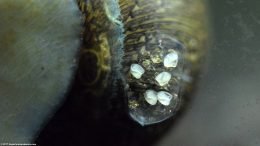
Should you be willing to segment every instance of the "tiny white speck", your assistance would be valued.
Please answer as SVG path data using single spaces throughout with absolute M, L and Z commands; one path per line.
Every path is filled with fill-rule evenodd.
M 144 92 L 144 97 L 148 104 L 149 103 L 151 105 L 155 105 L 157 102 L 157 95 L 156 91 L 152 90 L 146 90 L 145 94 Z
M 159 46 L 162 47 L 162 40 L 159 40 Z
M 165 85 L 169 83 L 167 82 L 169 82 L 171 78 L 171 74 L 167 72 L 163 72 L 159 74 L 155 77 L 155 79 L 159 84 L 160 86 L 164 86 Z
M 178 54 L 175 52 L 174 52 L 167 54 L 164 58 L 164 66 L 167 67 L 176 67 L 178 63 Z
M 163 105 L 168 106 L 170 104 L 171 100 L 173 97 L 171 94 L 165 91 L 161 91 L 157 93 L 158 101 Z
M 137 64 L 132 64 L 130 68 L 130 72 L 133 76 L 134 77 L 137 79 L 140 79 L 142 75 L 143 75 L 145 71 L 141 65 Z

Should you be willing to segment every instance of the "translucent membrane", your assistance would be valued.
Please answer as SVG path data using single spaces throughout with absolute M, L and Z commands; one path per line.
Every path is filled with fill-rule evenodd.
M 128 67 L 128 71 L 133 74 L 133 71 L 137 72 L 139 75 L 137 79 L 135 75 L 127 76 L 127 87 L 126 91 L 128 100 L 129 113 L 131 117 L 142 125 L 146 125 L 159 122 L 172 116 L 177 110 L 180 99 L 179 95 L 183 83 L 181 75 L 184 74 L 183 69 L 184 65 L 183 54 L 185 50 L 184 46 L 178 41 L 174 38 L 169 37 L 168 35 L 162 34 L 155 34 L 151 36 L 159 43 L 157 45 L 149 44 L 149 46 L 144 46 L 146 53 L 140 53 L 137 60 L 128 60 L 129 63 L 135 63 Z M 165 57 L 169 58 L 169 54 L 171 54 L 173 53 L 179 56 L 177 61 L 178 65 L 171 67 L 166 67 L 163 61 Z M 156 57 L 158 61 L 153 62 L 154 57 Z M 142 69 L 138 64 L 143 65 Z M 127 72 L 124 74 L 128 74 Z

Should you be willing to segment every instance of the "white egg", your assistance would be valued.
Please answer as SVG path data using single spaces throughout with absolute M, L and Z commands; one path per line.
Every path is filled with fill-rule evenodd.
M 148 104 L 149 103 L 151 105 L 155 105 L 157 102 L 157 92 L 153 90 L 146 90 L 145 94 L 144 92 L 144 97 Z
M 162 72 L 156 76 L 155 79 L 158 83 L 160 86 L 164 86 L 165 85 L 169 83 L 167 82 L 169 82 L 171 78 L 171 74 L 167 72 Z
M 173 97 L 171 94 L 165 91 L 160 91 L 157 93 L 158 101 L 163 105 L 168 106 L 170 103 Z
M 168 68 L 169 67 L 176 67 L 178 63 L 178 54 L 176 52 L 172 52 L 168 54 L 164 57 L 164 66 Z
M 140 79 L 141 77 L 145 72 L 145 71 L 141 65 L 137 64 L 132 64 L 130 68 L 130 72 L 133 76 L 134 77 L 137 79 Z

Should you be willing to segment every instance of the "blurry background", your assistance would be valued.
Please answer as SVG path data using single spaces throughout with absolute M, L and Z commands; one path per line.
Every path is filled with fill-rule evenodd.
M 186 112 L 171 129 L 170 132 L 157 143 L 158 146 L 174 145 L 179 146 L 260 146 L 260 8 L 260 1 L 256 0 L 210 0 L 210 6 L 212 15 L 211 17 L 213 29 L 213 45 L 210 47 L 208 68 L 200 78 L 200 82 L 197 90 Z
M 151 137 L 142 132 L 142 128 L 122 118 L 121 124 L 107 117 L 95 121 L 88 117 L 99 115 L 98 111 L 93 113 L 92 109 L 101 106 L 91 103 L 91 100 L 83 97 L 75 99 L 69 97 L 62 108 L 58 111 L 53 119 L 46 126 L 40 134 L 36 141 L 41 145 L 56 145 L 60 144 L 67 145 L 135 145 L 178 146 L 260 146 L 260 33 L 260 1 L 256 0 L 210 0 L 209 5 L 211 15 L 213 39 L 209 51 L 208 62 L 207 67 L 201 75 L 198 86 L 184 112 L 172 122 L 172 126 L 165 131 L 159 136 Z M 79 94 L 76 89 L 70 95 Z M 138 129 L 133 132 L 133 128 Z M 127 125 L 120 125 L 123 123 Z

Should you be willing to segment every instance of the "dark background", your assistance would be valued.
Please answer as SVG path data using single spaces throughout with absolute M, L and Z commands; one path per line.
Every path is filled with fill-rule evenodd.
M 186 105 L 186 110 L 173 121 L 169 121 L 158 126 L 149 127 L 144 129 L 129 120 L 122 114 L 116 115 L 111 112 L 106 113 L 104 117 L 100 118 L 101 112 L 97 110 L 93 113 L 93 110 L 102 105 L 94 105 L 91 98 L 87 99 L 79 94 L 86 94 L 78 92 L 78 87 L 73 89 L 63 107 L 57 112 L 55 116 L 46 126 L 40 134 L 36 141 L 40 145 L 118 145 L 122 146 L 127 145 L 134 145 L 181 146 L 260 146 L 260 52 L 260 1 L 256 0 L 210 0 L 209 3 L 211 24 L 212 28 L 212 43 L 209 48 L 208 61 L 207 66 L 199 78 L 199 82 L 196 90 L 191 97 L 190 103 Z M 72 95 L 81 98 L 74 99 Z M 150 134 L 156 131 L 156 134 Z M 172 126 L 168 127 L 169 123 Z
M 210 0 L 211 16 L 213 32 L 213 43 L 210 48 L 209 53 L 209 61 L 208 66 L 204 73 L 200 78 L 200 82 L 197 90 L 189 107 L 178 123 L 174 125 L 170 132 L 157 143 L 158 146 L 166 146 L 170 145 L 183 146 L 260 146 L 260 8 L 260 1 L 256 0 Z

